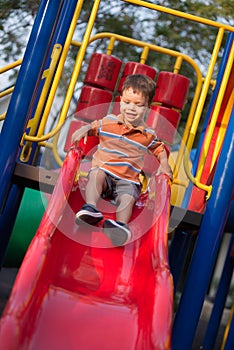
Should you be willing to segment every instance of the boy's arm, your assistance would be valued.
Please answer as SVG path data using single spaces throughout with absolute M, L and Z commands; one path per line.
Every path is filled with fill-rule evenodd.
M 83 138 L 84 138 L 84 142 L 86 145 L 87 137 L 88 136 L 98 136 L 98 129 L 100 125 L 101 121 L 102 120 L 96 120 L 92 122 L 83 126 L 77 130 L 72 134 L 71 141 L 72 145 L 73 143 L 77 143 Z
M 157 169 L 157 174 L 164 173 L 169 176 L 170 179 L 173 180 L 173 174 L 171 169 L 168 163 L 168 158 L 167 153 L 165 149 L 164 144 L 161 140 L 156 137 L 154 141 L 156 141 L 153 146 L 150 150 L 156 157 L 158 160 L 160 164 L 158 170 Z
M 85 138 L 84 142 L 86 143 L 86 139 L 92 127 L 91 124 L 88 124 L 81 127 L 81 128 L 77 130 L 72 134 L 71 141 L 72 144 L 75 143 L 79 142 L 82 138 Z
M 170 179 L 173 180 L 173 174 L 171 168 L 168 163 L 168 159 L 167 154 L 164 148 L 160 153 L 158 153 L 157 157 L 158 159 L 160 164 L 157 172 L 158 174 L 160 173 L 164 173 L 169 176 Z

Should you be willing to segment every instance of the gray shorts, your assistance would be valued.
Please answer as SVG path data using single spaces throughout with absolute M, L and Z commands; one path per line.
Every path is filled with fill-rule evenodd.
M 125 180 L 116 178 L 107 173 L 106 174 L 106 181 L 107 187 L 106 191 L 102 194 L 102 198 L 109 198 L 113 199 L 117 202 L 118 202 L 118 198 L 123 194 L 128 194 L 135 198 L 136 201 L 138 199 L 141 192 L 141 185 L 135 184 Z
M 123 194 L 128 194 L 135 198 L 136 201 L 138 199 L 141 192 L 142 185 L 140 184 L 135 184 L 125 180 L 116 178 L 107 173 L 103 170 L 101 171 L 105 172 L 107 189 L 102 193 L 101 197 L 105 199 L 111 199 L 115 202 L 118 203 L 118 198 Z M 94 168 L 90 171 L 95 170 Z

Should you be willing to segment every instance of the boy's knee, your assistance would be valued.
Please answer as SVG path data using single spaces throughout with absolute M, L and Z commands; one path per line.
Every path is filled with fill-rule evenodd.
M 95 189 L 93 190 L 97 190 L 99 194 L 100 190 L 101 192 L 100 194 L 104 192 L 106 188 L 106 176 L 105 172 L 99 169 L 94 169 L 89 172 L 89 177 L 88 181 L 90 187 L 91 186 L 94 188 L 95 185 Z
M 117 202 L 119 206 L 122 205 L 129 205 L 131 207 L 133 206 L 136 200 L 131 194 L 125 193 L 123 193 L 119 195 L 117 199 Z
M 96 168 L 98 169 L 94 169 L 90 171 L 89 175 L 89 179 L 96 179 L 105 178 L 105 172 L 103 170 Z

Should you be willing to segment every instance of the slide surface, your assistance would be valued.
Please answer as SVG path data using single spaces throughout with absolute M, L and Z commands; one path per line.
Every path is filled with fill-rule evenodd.
M 170 182 L 167 176 L 159 175 L 152 178 L 149 187 L 148 193 L 142 194 L 134 209 L 130 225 L 133 235 L 133 241 L 122 247 L 113 247 L 107 237 L 102 233 L 101 222 L 99 228 L 87 225 L 78 227 L 74 222 L 74 214 L 83 203 L 83 190 L 85 186 L 85 179 L 80 178 L 76 189 L 74 183 L 77 170 L 81 163 L 81 149 L 73 148 L 69 152 L 65 160 L 53 193 L 36 234 L 29 247 L 18 274 L 10 297 L 0 321 L 0 345 L 5 350 L 43 349 L 70 350 L 76 349 L 85 350 L 127 350 L 136 349 L 149 350 L 170 349 L 173 308 L 173 283 L 168 264 L 167 232 L 170 210 Z M 106 217 L 114 218 L 115 209 L 111 203 L 101 199 L 100 208 Z

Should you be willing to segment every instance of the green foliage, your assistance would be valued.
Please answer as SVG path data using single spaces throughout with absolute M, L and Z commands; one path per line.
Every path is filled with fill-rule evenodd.
M 28 15 L 30 15 L 34 17 L 38 9 L 38 6 L 40 2 L 39 0 L 36 1 L 32 0 L 5 0 L 1 0 L 0 5 L 0 31 L 4 31 L 5 26 L 4 28 L 6 22 L 12 14 L 17 17 L 21 12 L 25 12 Z M 16 24 L 17 24 L 19 18 L 18 17 Z M 22 25 L 24 25 L 23 22 Z
M 39 1 L 29 0 L 11 0 L 9 1 L 1 0 L 0 13 L 0 32 L 1 54 L 1 59 L 8 63 L 14 60 L 21 58 L 23 52 L 26 46 L 27 40 L 27 36 L 32 26 L 34 18 L 36 14 L 38 9 Z
M 174 16 L 159 12 L 155 12 L 132 5 L 124 1 L 101 0 L 98 14 L 95 24 L 94 32 L 108 31 L 131 37 L 182 52 L 189 55 L 203 66 L 207 66 L 217 31 L 213 28 L 188 21 Z M 10 62 L 21 57 L 27 43 L 23 40 L 23 33 L 29 33 L 39 5 L 39 1 L 29 0 L 1 0 L 0 15 L 0 32 L 2 59 L 6 62 Z M 165 0 L 162 5 L 160 1 L 151 1 L 154 3 L 187 13 L 230 24 L 234 24 L 232 5 L 232 0 L 207 0 L 206 2 L 199 0 Z M 118 57 L 124 60 L 139 60 L 140 50 L 125 44 L 116 42 L 115 51 L 118 52 Z M 82 38 L 93 5 L 93 1 L 85 0 L 81 14 L 77 26 L 77 31 Z M 150 54 L 149 59 L 150 63 L 156 64 L 158 69 L 164 69 L 173 63 L 169 57 L 160 58 L 154 61 L 154 55 Z M 105 42 L 98 42 L 94 48 L 100 51 L 105 50 Z M 75 55 L 71 52 L 71 57 Z

